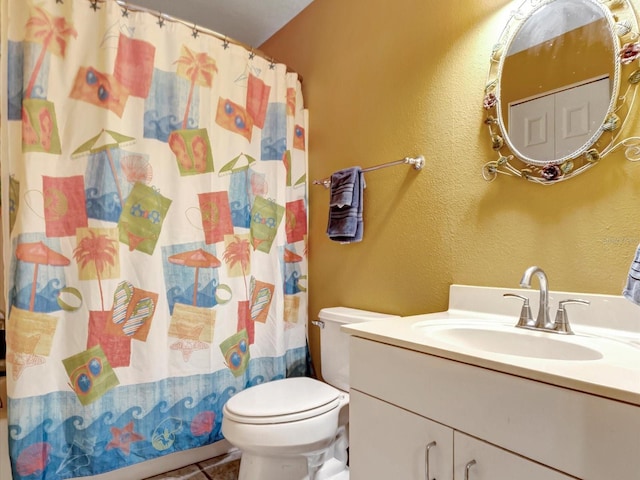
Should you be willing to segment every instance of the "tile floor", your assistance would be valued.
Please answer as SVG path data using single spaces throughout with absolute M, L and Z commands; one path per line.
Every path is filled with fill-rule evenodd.
M 201 462 L 145 479 L 147 480 L 237 480 L 238 476 L 240 460 L 240 452 L 234 452 L 228 454 L 212 458 Z

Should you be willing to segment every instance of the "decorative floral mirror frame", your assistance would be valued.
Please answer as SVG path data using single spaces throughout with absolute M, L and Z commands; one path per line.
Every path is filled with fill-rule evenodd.
M 488 128 L 493 148 L 498 158 L 484 164 L 482 172 L 484 180 L 493 181 L 500 174 L 519 177 L 538 184 L 550 185 L 572 178 L 594 166 L 607 155 L 620 148 L 624 149 L 625 157 L 631 161 L 640 161 L 640 137 L 618 138 L 631 112 L 636 95 L 637 85 L 640 81 L 640 46 L 636 16 L 628 0 L 585 0 L 596 4 L 606 12 L 615 51 L 613 62 L 614 76 L 611 93 L 611 102 L 603 123 L 598 130 L 584 146 L 571 154 L 548 162 L 531 160 L 521 155 L 511 142 L 504 124 L 500 98 L 502 69 L 508 48 L 521 27 L 541 7 L 561 0 L 524 0 L 516 11 L 512 13 L 497 43 L 493 46 L 483 105 L 486 113 L 484 122 Z

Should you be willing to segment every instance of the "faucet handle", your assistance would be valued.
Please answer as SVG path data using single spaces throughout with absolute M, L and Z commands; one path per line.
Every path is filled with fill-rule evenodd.
M 585 300 L 579 299 L 568 299 L 559 302 L 553 329 L 555 332 L 565 334 L 574 334 L 570 326 L 567 313 L 565 307 L 566 304 L 577 304 L 590 305 L 590 302 Z
M 528 297 L 516 294 L 506 293 L 502 295 L 506 298 L 516 298 L 524 301 L 523 303 L 518 322 L 515 327 L 529 328 L 533 326 L 535 322 L 533 318 Z

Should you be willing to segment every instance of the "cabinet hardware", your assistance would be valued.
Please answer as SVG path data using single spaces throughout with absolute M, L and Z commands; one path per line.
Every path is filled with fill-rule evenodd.
M 430 459 L 429 455 L 430 451 L 431 448 L 436 446 L 437 442 L 433 441 L 426 445 L 425 450 L 425 479 L 427 480 L 431 480 L 430 473 Z
M 469 471 L 472 466 L 476 464 L 476 460 L 475 459 L 468 462 L 465 467 L 465 480 L 469 480 Z

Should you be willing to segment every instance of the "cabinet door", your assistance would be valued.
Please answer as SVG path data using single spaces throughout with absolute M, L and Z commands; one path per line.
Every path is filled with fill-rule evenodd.
M 350 480 L 387 480 L 391 479 L 414 480 L 425 480 L 428 461 L 429 480 L 447 480 L 453 478 L 452 464 L 453 460 L 453 430 L 447 427 L 355 390 L 351 390 L 349 412 L 349 446 Z
M 576 478 L 568 476 L 519 456 L 456 431 L 454 435 L 454 480 L 571 480 Z M 468 469 L 468 476 L 465 475 Z

